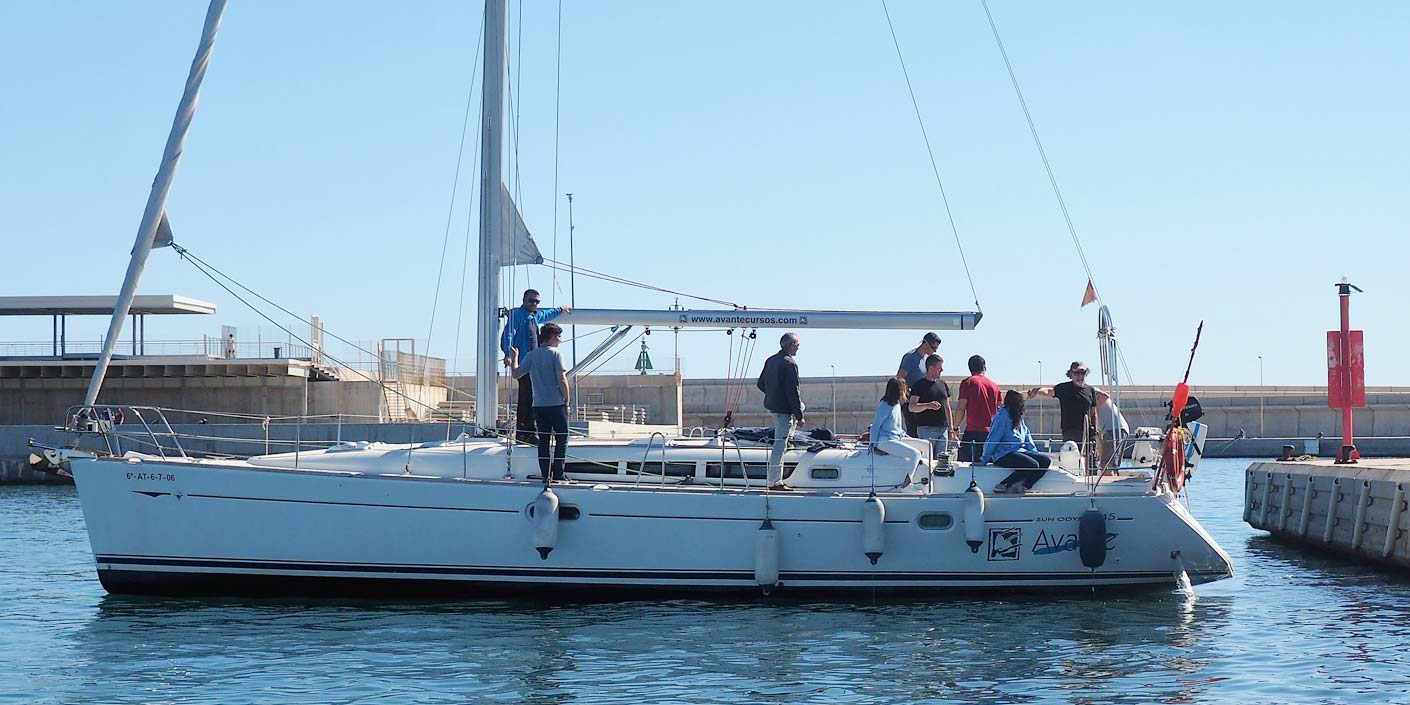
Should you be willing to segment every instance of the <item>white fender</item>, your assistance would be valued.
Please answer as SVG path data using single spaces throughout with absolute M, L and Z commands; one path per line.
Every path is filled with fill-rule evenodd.
M 1070 441 L 1066 441 L 1062 445 L 1057 458 L 1057 465 L 1063 469 L 1073 473 L 1079 472 L 1081 459 L 1081 454 L 1077 443 Z
M 862 533 L 864 553 L 873 566 L 885 551 L 885 535 L 884 531 L 885 517 L 885 507 L 883 503 L 873 492 L 863 504 L 862 513 Z
M 558 535 L 559 511 L 559 498 L 549 487 L 545 487 L 541 493 L 536 497 L 533 504 L 534 538 L 534 545 L 543 560 L 546 560 L 549 554 L 556 546 Z
M 977 553 L 983 544 L 985 536 L 985 496 L 981 490 L 973 480 L 964 493 L 964 510 L 963 519 L 965 540 L 971 549 L 972 553 Z
M 755 539 L 755 582 L 767 591 L 779 583 L 779 553 L 778 532 L 769 520 L 765 519 L 756 532 Z

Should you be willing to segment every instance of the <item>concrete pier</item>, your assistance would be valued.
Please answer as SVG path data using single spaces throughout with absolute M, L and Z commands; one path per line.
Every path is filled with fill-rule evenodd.
M 1290 541 L 1364 560 L 1410 569 L 1410 513 L 1407 509 L 1407 500 L 1410 496 L 1410 459 L 1382 459 L 1350 465 L 1336 465 L 1327 460 L 1288 462 L 1256 462 L 1245 471 L 1244 521 L 1256 528 L 1268 531 L 1276 538 Z

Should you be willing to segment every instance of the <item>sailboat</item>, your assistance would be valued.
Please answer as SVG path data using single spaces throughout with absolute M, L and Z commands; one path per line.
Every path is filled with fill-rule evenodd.
M 164 422 L 158 409 L 136 409 L 160 453 L 76 453 L 65 459 L 76 481 L 100 582 L 110 592 L 173 594 L 391 594 L 524 595 L 573 593 L 610 598 L 632 594 L 844 595 L 901 592 L 928 595 L 951 590 L 1054 590 L 1080 588 L 1155 588 L 1222 579 L 1233 572 L 1229 557 L 1188 512 L 1176 488 L 1141 468 L 1098 479 L 1083 474 L 1076 452 L 1059 453 L 1059 463 L 1027 495 L 984 496 L 1010 470 L 935 459 L 927 440 L 895 440 L 883 454 L 865 443 L 802 443 L 785 454 L 785 480 L 795 491 L 775 493 L 762 482 L 769 445 L 730 436 L 573 441 L 567 471 L 572 483 L 551 483 L 540 477 L 535 455 L 498 429 L 494 403 L 476 406 L 477 435 L 420 444 L 343 443 L 324 450 L 258 456 L 242 460 L 198 458 L 162 444 Z M 499 269 L 532 251 L 501 181 L 502 78 L 505 67 L 505 0 L 486 1 L 481 197 L 480 217 L 477 399 L 496 397 Z M 561 322 L 678 327 L 973 329 L 980 312 L 734 311 L 574 309 Z M 213 0 L 158 177 L 154 183 L 106 343 L 83 406 L 97 420 L 109 409 L 94 402 L 145 261 L 163 228 L 165 202 L 225 3 Z

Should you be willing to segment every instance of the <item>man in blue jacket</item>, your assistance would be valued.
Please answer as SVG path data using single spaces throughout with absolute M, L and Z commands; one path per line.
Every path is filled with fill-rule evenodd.
M 523 357 L 536 347 L 539 337 L 539 326 L 552 320 L 560 315 L 571 311 L 571 307 L 565 306 L 550 309 L 540 310 L 541 297 L 538 291 L 529 288 L 523 294 L 521 306 L 511 310 L 501 336 L 500 345 L 503 356 L 503 364 L 513 372 L 513 358 L 511 348 L 518 351 L 518 357 Z M 516 436 L 520 443 L 537 444 L 536 428 L 534 420 L 532 380 L 528 374 L 518 376 L 518 390 L 516 418 Z

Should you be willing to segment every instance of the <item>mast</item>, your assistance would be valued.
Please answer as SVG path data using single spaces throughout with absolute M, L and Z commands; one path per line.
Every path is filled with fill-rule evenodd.
M 500 264 L 499 259 L 500 241 L 504 236 L 501 190 L 501 172 L 503 93 L 506 46 L 506 0 L 486 0 L 482 102 L 482 160 L 480 182 L 480 213 L 477 312 L 476 424 L 483 434 L 491 432 L 497 423 L 499 351 L 498 345 Z
M 226 0 L 210 0 L 202 34 L 173 123 L 136 237 L 129 264 L 100 355 L 83 402 L 86 407 L 95 404 L 126 317 L 129 312 L 148 257 L 153 247 L 158 227 L 164 216 L 165 206 L 184 145 L 184 141 L 197 107 L 200 87 L 207 69 Z

